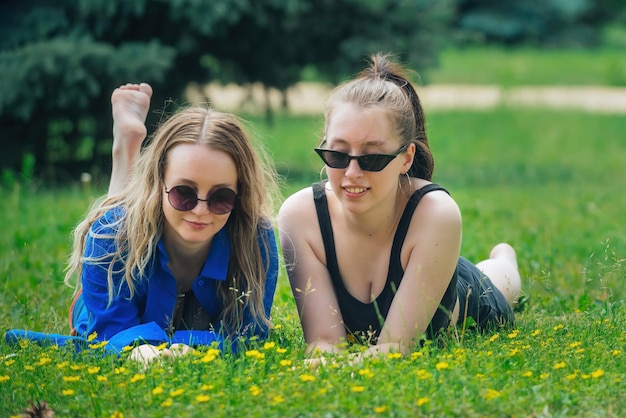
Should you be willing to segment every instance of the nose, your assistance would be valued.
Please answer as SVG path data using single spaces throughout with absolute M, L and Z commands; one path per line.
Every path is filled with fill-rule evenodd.
M 345 172 L 345 176 L 348 177 L 356 176 L 357 177 L 362 175 L 363 171 L 360 167 L 357 160 L 352 158 L 349 162 L 348 167 L 346 167 Z
M 208 206 L 207 202 L 203 200 L 198 200 L 197 204 L 196 205 L 192 210 L 193 213 L 197 215 L 204 215 L 208 213 L 211 213 Z

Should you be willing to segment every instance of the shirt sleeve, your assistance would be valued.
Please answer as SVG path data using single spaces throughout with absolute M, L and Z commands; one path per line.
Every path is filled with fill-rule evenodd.
M 94 223 L 86 238 L 83 267 L 81 277 L 83 298 L 89 317 L 87 328 L 87 335 L 97 332 L 97 339 L 101 341 L 110 339 L 116 334 L 140 324 L 140 311 L 137 301 L 136 292 L 133 298 L 130 297 L 130 290 L 124 278 L 125 267 L 121 261 L 115 261 L 111 267 L 111 262 L 113 255 L 117 250 L 117 246 L 113 237 L 116 229 L 108 223 L 109 217 L 105 216 Z M 113 293 L 112 298 L 109 302 L 109 294 L 108 271 L 112 267 L 112 277 Z
M 264 311 L 266 318 L 270 318 L 278 277 L 279 265 L 279 260 L 278 249 L 274 230 L 270 224 L 266 225 L 262 225 L 259 229 L 258 241 L 264 265 L 266 269 L 265 285 L 263 299 Z M 260 323 L 254 319 L 248 308 L 244 313 L 244 319 L 242 333 L 252 336 L 256 336 L 262 339 L 267 339 L 269 328 L 266 324 Z

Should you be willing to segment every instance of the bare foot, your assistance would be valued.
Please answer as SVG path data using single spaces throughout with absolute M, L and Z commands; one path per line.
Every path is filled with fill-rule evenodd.
M 497 258 L 502 258 L 506 259 L 510 262 L 517 268 L 517 258 L 516 253 L 513 247 L 506 243 L 499 243 L 491 250 L 490 254 L 490 258 L 494 259 Z
M 493 284 L 501 291 L 508 302 L 513 307 L 516 305 L 521 292 L 521 280 L 518 268 L 516 252 L 509 244 L 503 243 L 499 243 L 491 250 L 489 259 L 477 263 L 477 267 L 490 278 Z
M 152 87 L 144 82 L 140 84 L 126 84 L 114 90 L 111 99 L 114 125 L 113 130 L 113 146 L 112 150 L 113 164 L 109 189 L 109 196 L 122 191 L 127 182 L 139 153 L 140 147 L 147 134 L 145 123 L 150 104 L 152 93 Z

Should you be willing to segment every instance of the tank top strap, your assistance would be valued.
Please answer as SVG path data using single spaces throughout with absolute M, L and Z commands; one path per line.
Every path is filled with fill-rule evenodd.
M 324 244 L 327 267 L 333 282 L 339 275 L 339 270 L 335 250 L 334 236 L 332 228 L 324 184 L 325 183 L 317 182 L 312 185 L 314 201 L 322 238 Z
M 450 194 L 446 189 L 439 185 L 434 183 L 431 183 L 415 191 L 409 199 L 399 222 L 394 238 L 391 255 L 392 259 L 400 257 L 400 251 L 406 237 L 411 219 L 416 208 L 423 196 L 430 192 L 440 190 Z

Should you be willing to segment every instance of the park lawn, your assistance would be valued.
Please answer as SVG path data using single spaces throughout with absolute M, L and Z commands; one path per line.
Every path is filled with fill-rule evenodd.
M 624 416 L 626 323 L 625 288 L 626 234 L 622 219 L 626 202 L 623 163 L 626 159 L 626 119 L 621 115 L 605 115 L 566 111 L 503 108 L 490 111 L 434 112 L 427 114 L 429 138 L 436 158 L 435 181 L 448 188 L 458 202 L 464 217 L 463 255 L 474 261 L 487 256 L 492 244 L 505 240 L 516 246 L 528 301 L 512 329 L 480 336 L 470 330 L 451 330 L 439 346 L 428 344 L 403 358 L 392 355 L 350 367 L 339 357 L 317 372 L 303 368 L 304 346 L 293 300 L 282 270 L 273 312 L 274 327 L 268 342 L 252 344 L 243 354 L 215 356 L 210 349 L 199 350 L 193 355 L 144 371 L 115 357 L 100 358 L 97 347 L 77 355 L 61 348 L 26 345 L 16 348 L 0 343 L 0 416 L 16 415 L 32 401 L 45 401 L 61 416 L 290 416 L 556 416 Z M 70 244 L 70 233 L 91 202 L 105 188 L 85 189 L 76 186 L 54 191 L 32 182 L 10 190 L 0 189 L 0 220 L 5 229 L 0 237 L 2 329 L 21 328 L 50 332 L 67 332 L 66 314 L 72 290 L 63 285 L 63 271 Z M 282 188 L 285 195 L 318 179 L 321 165 L 312 151 L 321 130 L 319 118 L 279 116 L 273 128 L 251 117 L 255 131 L 286 178 Z

